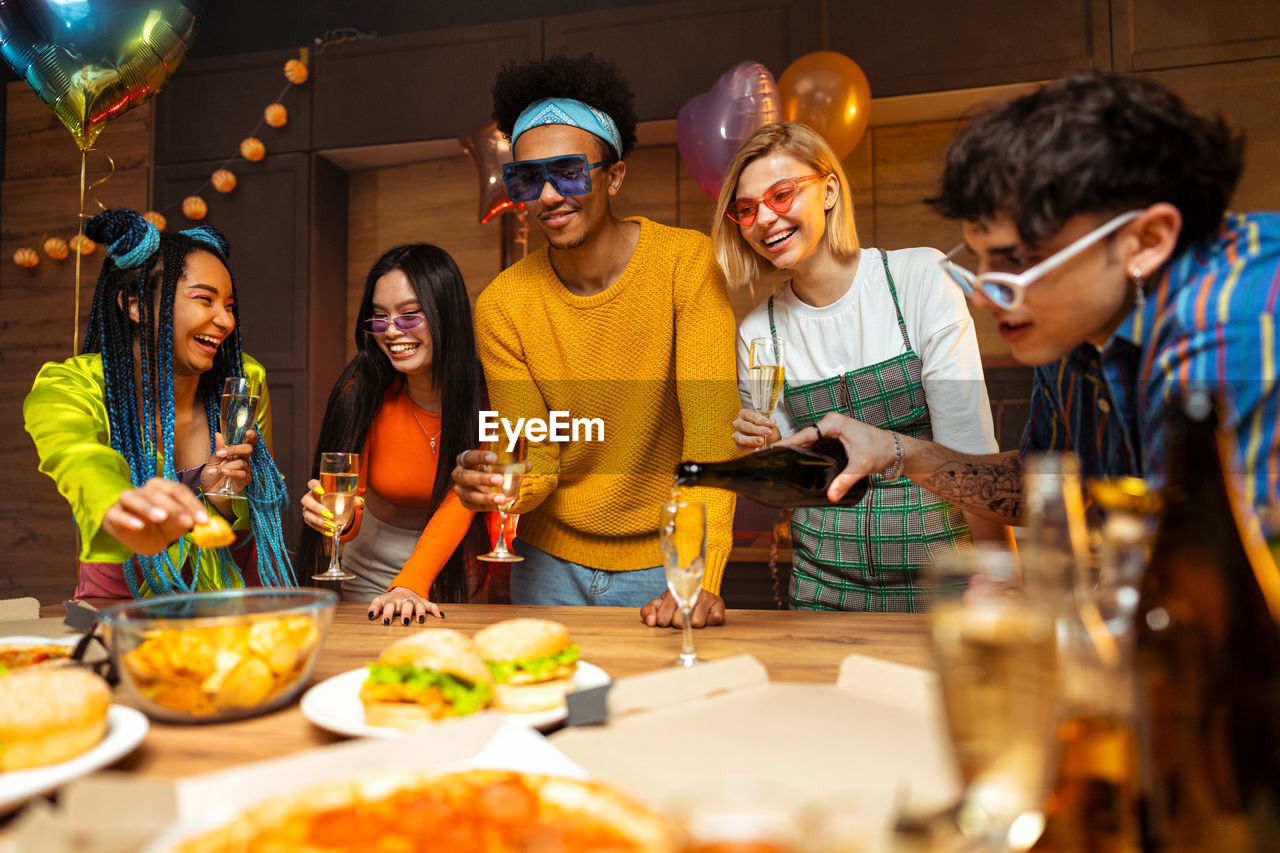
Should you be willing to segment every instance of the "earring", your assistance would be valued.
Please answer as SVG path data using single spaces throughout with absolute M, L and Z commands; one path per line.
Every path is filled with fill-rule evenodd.
M 1145 288 L 1141 268 L 1135 267 L 1129 272 L 1136 285 L 1135 302 L 1135 308 L 1139 311 L 1143 310 L 1145 305 Z

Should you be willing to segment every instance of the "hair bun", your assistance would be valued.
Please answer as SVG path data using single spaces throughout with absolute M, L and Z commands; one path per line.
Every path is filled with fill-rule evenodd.
M 159 231 L 134 210 L 121 208 L 108 210 L 90 219 L 85 226 L 85 232 L 88 237 L 104 245 L 113 262 L 119 269 L 131 269 L 139 266 L 159 248 Z
M 202 225 L 194 228 L 182 231 L 180 233 L 199 243 L 203 244 L 207 248 L 211 248 L 224 261 L 229 258 L 230 249 L 229 244 L 222 232 L 212 226 Z

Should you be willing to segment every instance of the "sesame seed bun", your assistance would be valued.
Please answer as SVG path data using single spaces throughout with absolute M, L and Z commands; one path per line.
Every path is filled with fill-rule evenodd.
M 0 771 L 9 771 L 57 763 L 85 752 L 97 744 L 106 733 L 108 709 L 111 703 L 111 690 L 103 679 L 80 666 L 36 666 L 13 671 L 0 676 Z
M 409 665 L 423 669 L 445 673 L 470 682 L 489 681 L 490 677 L 476 646 L 471 639 L 457 631 L 445 628 L 429 628 L 400 639 L 386 648 L 379 657 L 378 663 L 391 666 Z
M 570 637 L 566 627 L 560 623 L 548 620 L 528 618 L 518 618 L 503 621 L 490 625 L 475 634 L 475 643 L 484 659 L 495 662 L 511 661 L 553 655 L 562 651 L 570 645 Z

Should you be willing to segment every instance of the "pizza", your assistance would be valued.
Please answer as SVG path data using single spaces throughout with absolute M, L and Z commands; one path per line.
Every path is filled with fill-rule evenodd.
M 238 817 L 230 825 L 180 844 L 172 853 L 228 853 L 232 851 L 301 851 L 305 853 L 358 850 L 414 853 L 443 850 L 452 853 L 534 853 L 538 851 L 574 853 L 676 853 L 676 836 L 666 820 L 605 785 L 573 779 L 495 770 L 472 770 L 442 775 L 410 775 L 374 777 L 361 782 L 318 788 L 273 800 Z
M 0 673 L 10 670 L 69 658 L 73 648 L 67 645 L 55 644 L 0 643 Z

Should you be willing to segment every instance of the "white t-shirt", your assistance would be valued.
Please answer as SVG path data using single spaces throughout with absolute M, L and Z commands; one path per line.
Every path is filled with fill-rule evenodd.
M 937 260 L 942 254 L 933 248 L 910 248 L 888 252 L 889 264 L 911 345 L 923 363 L 923 381 L 935 442 L 965 453 L 984 454 L 998 451 L 973 322 L 960 289 L 945 281 Z M 788 282 L 774 298 L 774 319 L 778 337 L 786 341 L 785 374 L 788 388 L 829 378 L 897 357 L 905 349 L 879 251 L 864 247 L 852 285 L 835 303 L 818 309 L 799 300 Z M 767 298 L 753 309 L 739 327 L 737 355 L 740 390 L 744 407 L 750 408 L 750 397 L 746 382 L 750 339 L 770 336 Z M 780 400 L 773 416 L 783 437 L 796 430 Z

